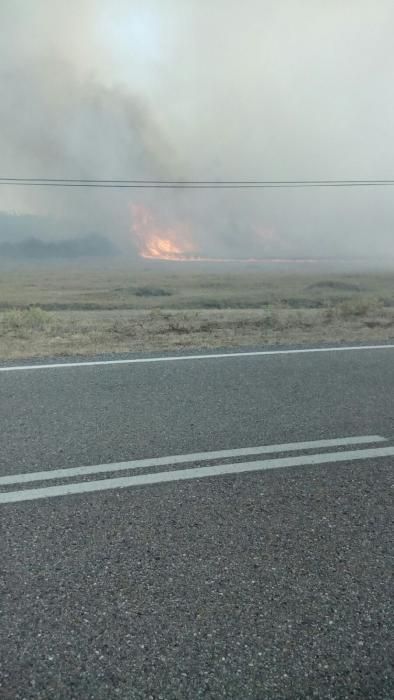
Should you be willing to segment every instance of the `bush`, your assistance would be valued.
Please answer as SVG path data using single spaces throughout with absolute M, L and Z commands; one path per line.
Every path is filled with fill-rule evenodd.
M 269 307 L 264 313 L 261 318 L 260 325 L 265 329 L 280 330 L 283 326 L 283 319 L 279 309 L 273 307 Z
M 162 288 L 158 288 L 150 287 L 144 286 L 146 287 L 138 287 L 133 290 L 135 295 L 139 297 L 167 297 L 172 295 L 172 292 L 168 290 Z
M 306 287 L 307 290 L 322 289 L 326 289 L 343 291 L 356 292 L 360 292 L 360 286 L 357 284 L 342 281 L 338 280 L 324 280 L 313 283 Z
M 52 324 L 53 320 L 52 315 L 39 307 L 31 307 L 27 309 L 14 309 L 7 311 L 3 314 L 2 322 L 3 330 L 6 332 L 21 333 L 31 331 L 42 331 L 46 329 Z
M 338 306 L 339 314 L 345 319 L 355 317 L 360 317 L 365 316 L 369 313 L 377 310 L 378 306 L 378 302 L 374 299 L 360 298 L 354 298 L 341 302 Z
M 381 304 L 377 299 L 365 298 L 356 298 L 354 297 L 328 307 L 325 310 L 324 317 L 327 322 L 332 322 L 339 317 L 346 320 L 354 318 L 363 317 L 371 313 L 376 312 Z

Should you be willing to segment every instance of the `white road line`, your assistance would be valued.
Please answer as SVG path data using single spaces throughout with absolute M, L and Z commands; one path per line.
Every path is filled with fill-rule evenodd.
M 350 346 L 339 347 L 307 348 L 280 350 L 255 351 L 247 352 L 236 352 L 170 356 L 152 357 L 111 360 L 85 361 L 62 363 L 19 365 L 0 367 L 0 372 L 7 372 L 31 370 L 56 369 L 118 365 L 139 364 L 151 363 L 184 361 L 189 360 L 204 360 L 238 358 L 283 355 L 292 355 L 312 353 L 321 353 L 394 349 L 394 344 L 387 344 L 384 345 Z
M 78 483 L 0 493 L 0 504 L 11 503 L 61 496 L 101 491 L 185 480 L 200 479 L 209 477 L 259 471 L 280 468 L 306 466 L 345 462 L 394 456 L 394 446 L 389 447 L 374 448 L 332 453 L 325 453 L 314 455 L 305 455 L 294 457 L 270 459 L 257 461 L 210 466 L 164 472 Z
M 243 457 L 262 454 L 271 454 L 289 451 L 296 451 L 363 444 L 385 442 L 386 438 L 376 435 L 368 435 L 366 436 L 358 436 L 281 444 L 268 445 L 254 447 L 177 455 L 97 465 L 43 471 L 9 475 L 0 477 L 0 486 L 21 483 L 59 479 L 118 471 L 173 465 L 193 462 L 197 462 L 235 457 Z

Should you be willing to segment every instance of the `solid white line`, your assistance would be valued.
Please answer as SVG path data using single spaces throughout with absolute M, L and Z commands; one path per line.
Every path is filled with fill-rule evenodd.
M 186 463 L 220 459 L 231 457 L 242 457 L 261 454 L 266 454 L 290 451 L 296 451 L 329 447 L 336 447 L 352 445 L 385 442 L 386 438 L 376 435 L 368 435 L 331 439 L 260 446 L 247 448 L 234 449 L 178 455 L 121 462 L 72 468 L 65 468 L 48 471 L 31 472 L 0 477 L 0 486 L 14 484 L 65 478 L 110 472 L 173 465 Z
M 138 364 L 195 360 L 205 360 L 268 356 L 283 355 L 292 355 L 314 353 L 343 352 L 373 350 L 394 349 L 394 344 L 387 344 L 385 345 L 349 346 L 339 347 L 309 348 L 304 348 L 284 350 L 276 350 L 241 352 L 218 353 L 190 355 L 168 356 L 111 360 L 85 361 L 62 363 L 19 365 L 0 367 L 0 372 L 7 372 L 31 370 L 56 369 L 118 365 Z
M 226 475 L 289 467 L 317 465 L 394 456 L 394 447 L 385 447 L 334 453 L 327 453 L 275 459 L 250 462 L 227 464 L 156 473 L 79 483 L 0 493 L 0 503 L 12 503 L 61 496 L 101 491 L 185 480 L 199 479 L 213 476 Z

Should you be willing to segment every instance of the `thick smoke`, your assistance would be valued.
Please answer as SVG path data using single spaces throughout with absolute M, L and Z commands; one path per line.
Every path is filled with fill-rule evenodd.
M 107 1 L 97 0 L 34 0 L 1 0 L 0 82 L 2 99 L 0 114 L 1 176 L 85 178 L 192 179 L 278 179 L 393 178 L 394 144 L 390 128 L 394 121 L 394 102 L 389 88 L 394 63 L 391 32 L 394 10 L 391 0 L 350 0 L 345 4 L 340 0 L 283 0 L 280 4 L 262 0 L 215 0 L 209 4 L 196 0 Z M 201 254 L 232 257 L 267 256 L 394 256 L 394 207 L 391 189 L 192 191 L 66 190 L 0 187 L 0 211 L 48 218 L 52 237 L 64 238 L 65 229 L 82 236 L 99 233 L 126 247 L 131 240 L 131 203 L 142 202 L 150 207 L 166 228 L 174 222 L 189 226 Z

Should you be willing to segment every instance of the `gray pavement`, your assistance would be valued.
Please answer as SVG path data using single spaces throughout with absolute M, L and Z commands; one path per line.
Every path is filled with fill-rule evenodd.
M 1 635 L 0 698 L 166 698 L 393 698 L 394 678 L 390 661 L 392 548 L 391 543 L 393 455 L 381 453 L 394 447 L 394 350 L 386 349 L 358 352 L 288 355 L 0 373 L 0 476 L 46 471 L 51 480 L 0 486 L 1 493 L 94 482 L 117 477 L 136 478 L 136 460 L 197 452 L 199 457 L 187 463 L 137 466 L 140 475 L 261 462 L 289 459 L 289 466 L 176 481 L 106 489 L 100 491 L 0 504 L 1 532 Z M 125 462 L 120 473 L 108 472 L 60 478 L 53 470 Z M 355 435 L 360 445 L 297 446 L 300 442 L 346 438 Z M 278 446 L 268 454 L 242 455 L 242 449 L 261 445 Z M 201 456 L 202 452 L 238 450 L 238 456 Z M 319 462 L 319 456 L 331 452 L 342 460 Z M 365 456 L 351 461 L 349 452 L 357 449 Z

